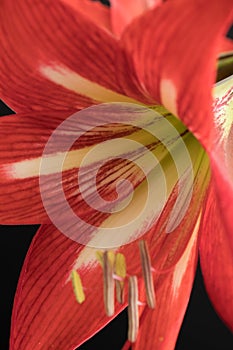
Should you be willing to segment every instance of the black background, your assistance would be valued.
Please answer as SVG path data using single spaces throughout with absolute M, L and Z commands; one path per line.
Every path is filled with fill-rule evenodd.
M 190 301 L 177 343 L 175 350 L 191 350 L 195 349 L 206 350 L 233 350 L 233 339 L 232 334 L 224 325 L 218 317 L 210 303 L 205 291 L 199 265 Z M 5 350 L 9 349 L 8 343 L 9 339 L 11 311 L 18 278 L 25 255 L 38 226 L 6 226 L 0 225 L 1 272 L 0 279 L 1 283 L 0 290 L 0 327 L 1 331 L 0 340 L 0 349 Z M 123 344 L 127 334 L 127 316 L 125 311 L 108 326 L 90 340 L 81 346 L 79 349 L 84 350 L 103 349 L 120 350 Z M 1 115 L 11 114 L 9 109 L 1 102 L 0 107 Z M 233 36 L 233 31 L 231 28 L 231 36 Z M 13 349 L 16 350 L 25 350 L 23 349 Z M 58 350 L 67 350 L 65 349 L 55 349 Z

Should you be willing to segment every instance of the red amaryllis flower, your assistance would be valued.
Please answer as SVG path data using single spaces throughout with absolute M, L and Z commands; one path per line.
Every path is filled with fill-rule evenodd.
M 232 138 L 232 77 L 215 85 L 216 58 L 223 48 L 228 49 L 224 36 L 233 18 L 232 0 L 206 2 L 194 0 L 154 1 L 112 1 L 112 9 L 85 1 L 76 2 L 71 0 L 48 1 L 8 0 L 1 3 L 1 33 L 2 37 L 1 96 L 18 114 L 1 119 L 1 222 L 7 224 L 42 224 L 31 245 L 24 264 L 16 294 L 12 320 L 11 349 L 74 349 L 94 334 L 129 304 L 129 338 L 134 349 L 173 349 L 189 298 L 195 272 L 198 249 L 207 290 L 216 310 L 229 327 L 233 327 L 232 297 L 233 263 L 232 216 L 233 211 Z M 45 190 L 53 204 L 53 211 L 69 226 L 69 218 L 60 200 L 60 179 L 67 200 L 73 211 L 95 227 L 94 232 L 86 232 L 81 225 L 75 234 L 98 244 L 100 229 L 124 223 L 125 216 L 131 218 L 145 201 L 148 178 L 152 178 L 159 189 L 157 167 L 150 168 L 150 162 L 139 149 L 124 149 L 124 138 L 137 142 L 157 157 L 166 179 L 166 203 L 158 220 L 147 231 L 140 242 L 131 243 L 109 252 L 78 244 L 59 231 L 50 220 L 41 197 L 41 190 Z M 98 211 L 89 204 L 96 199 L 90 178 L 90 166 L 105 158 L 105 152 L 84 167 L 86 180 L 77 184 L 76 173 L 86 152 L 102 142 L 120 138 L 122 142 L 107 150 L 106 164 L 97 173 L 97 190 L 105 200 L 110 201 L 116 197 L 115 188 L 118 179 L 125 178 L 130 181 L 135 189 L 134 198 L 122 214 Z M 98 106 L 79 112 L 82 117 L 79 125 L 68 118 L 73 113 L 102 102 L 132 103 L 124 123 L 114 123 L 98 127 L 105 119 L 94 112 Z M 193 182 L 189 205 L 182 218 L 182 210 L 190 193 L 186 186 L 178 207 L 173 211 L 179 192 L 179 171 L 172 155 L 177 159 L 184 156 L 181 145 L 188 151 L 193 171 Z M 45 147 L 52 133 L 66 120 L 71 121 L 61 133 L 63 149 L 50 148 L 46 165 L 40 174 L 40 167 Z M 62 177 L 57 176 L 60 170 L 57 166 L 75 130 L 95 125 L 74 144 L 64 159 Z M 124 157 L 126 152 L 149 168 L 147 176 Z M 170 147 L 164 149 L 163 142 L 149 136 L 156 123 Z M 137 238 L 145 230 L 144 221 L 128 234 Z M 161 125 L 166 119 L 180 137 L 174 137 Z M 131 188 L 118 193 L 117 205 L 130 196 Z M 79 190 L 83 184 L 90 202 L 85 202 Z M 173 233 L 166 233 L 173 212 Z M 113 298 L 115 279 L 117 283 L 117 301 Z M 129 125 L 130 115 L 136 125 Z M 146 222 L 152 213 L 148 208 Z M 155 121 L 153 112 L 161 116 Z

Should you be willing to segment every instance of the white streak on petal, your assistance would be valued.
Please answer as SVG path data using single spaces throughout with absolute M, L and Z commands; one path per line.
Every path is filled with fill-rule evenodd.
M 59 172 L 77 168 L 81 165 L 83 158 L 94 148 L 93 156 L 89 156 L 85 162 L 85 165 L 89 165 L 93 163 L 114 158 L 130 152 L 136 152 L 139 148 L 138 143 L 131 143 L 126 151 L 125 146 L 121 139 L 108 140 L 103 142 L 101 147 L 96 148 L 95 145 L 76 150 L 65 152 L 59 152 L 47 155 L 43 159 L 43 168 L 41 169 L 41 164 L 42 158 L 40 157 L 24 160 L 9 164 L 6 164 L 1 167 L 0 171 L 9 178 L 16 179 L 22 179 L 44 175 L 54 174 Z M 139 140 L 140 143 L 141 132 L 136 132 L 124 138 L 126 139 Z M 145 141 L 145 145 L 150 144 L 154 138 L 149 137 Z M 62 169 L 59 167 L 65 157 Z M 146 162 L 147 158 L 146 154 L 142 160 Z
M 160 86 L 160 91 L 162 103 L 170 112 L 177 116 L 178 116 L 177 105 L 177 90 L 173 82 L 169 79 L 162 79 Z
M 80 269 L 88 267 L 92 267 L 96 265 L 98 262 L 96 258 L 96 253 L 97 249 L 86 246 L 85 246 L 83 250 L 82 250 L 73 267 L 73 269 L 77 270 Z
M 67 89 L 82 95 L 87 96 L 87 97 L 100 102 L 126 102 L 139 103 L 132 99 L 108 89 L 81 76 L 66 67 L 61 66 L 58 64 L 53 64 L 52 66 L 48 65 L 42 65 L 39 69 L 42 75 L 51 81 L 57 84 L 62 86 Z
M 99 263 L 96 258 L 96 251 L 98 250 L 87 246 L 85 246 L 81 252 L 78 257 L 74 262 L 73 266 L 71 267 L 70 272 L 73 270 L 81 270 L 86 268 L 90 269 L 95 267 Z M 65 280 L 65 284 L 69 283 L 72 279 L 70 273 L 66 281 Z
M 7 164 L 1 167 L 1 171 L 9 178 L 16 179 L 22 179 L 34 177 L 38 177 L 40 173 L 40 175 L 45 175 L 54 174 L 61 171 L 60 166 L 61 161 L 59 159 L 66 157 L 66 159 L 63 165 L 62 171 L 70 170 L 79 166 L 83 158 L 87 152 L 89 148 L 88 147 L 83 149 L 67 152 L 61 152 L 52 154 L 47 156 L 43 160 L 44 165 L 42 171 L 40 168 L 42 158 L 40 157 L 25 160 L 17 162 L 11 164 Z
M 180 287 L 187 268 L 188 268 L 188 264 L 190 259 L 191 253 L 194 246 L 196 244 L 198 232 L 200 224 L 200 222 L 201 214 L 200 214 L 194 229 L 193 233 L 187 246 L 181 258 L 177 264 L 174 271 L 173 276 L 172 285 L 173 293 L 175 297 L 178 296 Z

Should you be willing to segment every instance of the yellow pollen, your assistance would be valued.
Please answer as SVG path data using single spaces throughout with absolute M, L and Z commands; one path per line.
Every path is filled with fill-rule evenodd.
M 136 341 L 138 331 L 139 327 L 139 323 L 138 302 L 138 284 L 137 277 L 135 276 L 130 276 L 129 279 L 129 284 L 128 305 L 128 340 L 132 343 Z
M 126 264 L 124 255 L 120 253 L 117 253 L 115 259 L 115 271 L 116 275 L 121 276 L 119 277 L 125 278 L 126 276 Z
M 77 302 L 81 304 L 82 303 L 85 301 L 85 295 L 84 293 L 82 284 L 80 276 L 77 272 L 76 270 L 72 270 L 71 275 L 71 276 L 73 287 L 74 292 Z
M 100 264 L 103 269 L 103 257 L 104 253 L 101 251 L 97 251 L 96 254 L 96 258 Z M 108 251 L 108 257 L 112 264 L 113 265 L 114 265 L 115 257 L 115 253 L 112 251 Z
M 147 244 L 147 243 L 143 240 L 139 242 L 140 256 L 141 260 L 143 277 L 145 285 L 146 293 L 147 303 L 150 308 L 155 308 L 155 294 L 153 280 L 152 272 L 151 261 Z

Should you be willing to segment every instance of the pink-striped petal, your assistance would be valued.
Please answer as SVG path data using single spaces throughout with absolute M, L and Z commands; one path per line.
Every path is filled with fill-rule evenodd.
M 205 210 L 201 228 L 200 253 L 201 267 L 206 289 L 215 309 L 224 322 L 233 330 L 233 308 L 232 304 L 233 294 L 233 260 L 232 251 L 229 242 L 229 238 L 226 232 L 222 218 L 222 213 L 218 205 L 219 200 L 216 196 L 215 191 L 214 184 L 212 183 L 205 206 Z
M 215 186 L 219 211 L 221 213 L 221 217 L 223 221 L 223 225 L 227 233 L 230 244 L 233 250 L 233 241 L 232 236 L 233 224 L 232 220 L 233 204 L 233 183 L 232 160 L 233 134 L 233 116 L 232 112 L 233 106 L 233 76 L 232 76 L 222 82 L 218 83 L 215 89 L 214 119 L 215 125 L 215 132 L 213 136 L 213 143 L 211 151 L 213 175 L 213 181 Z

